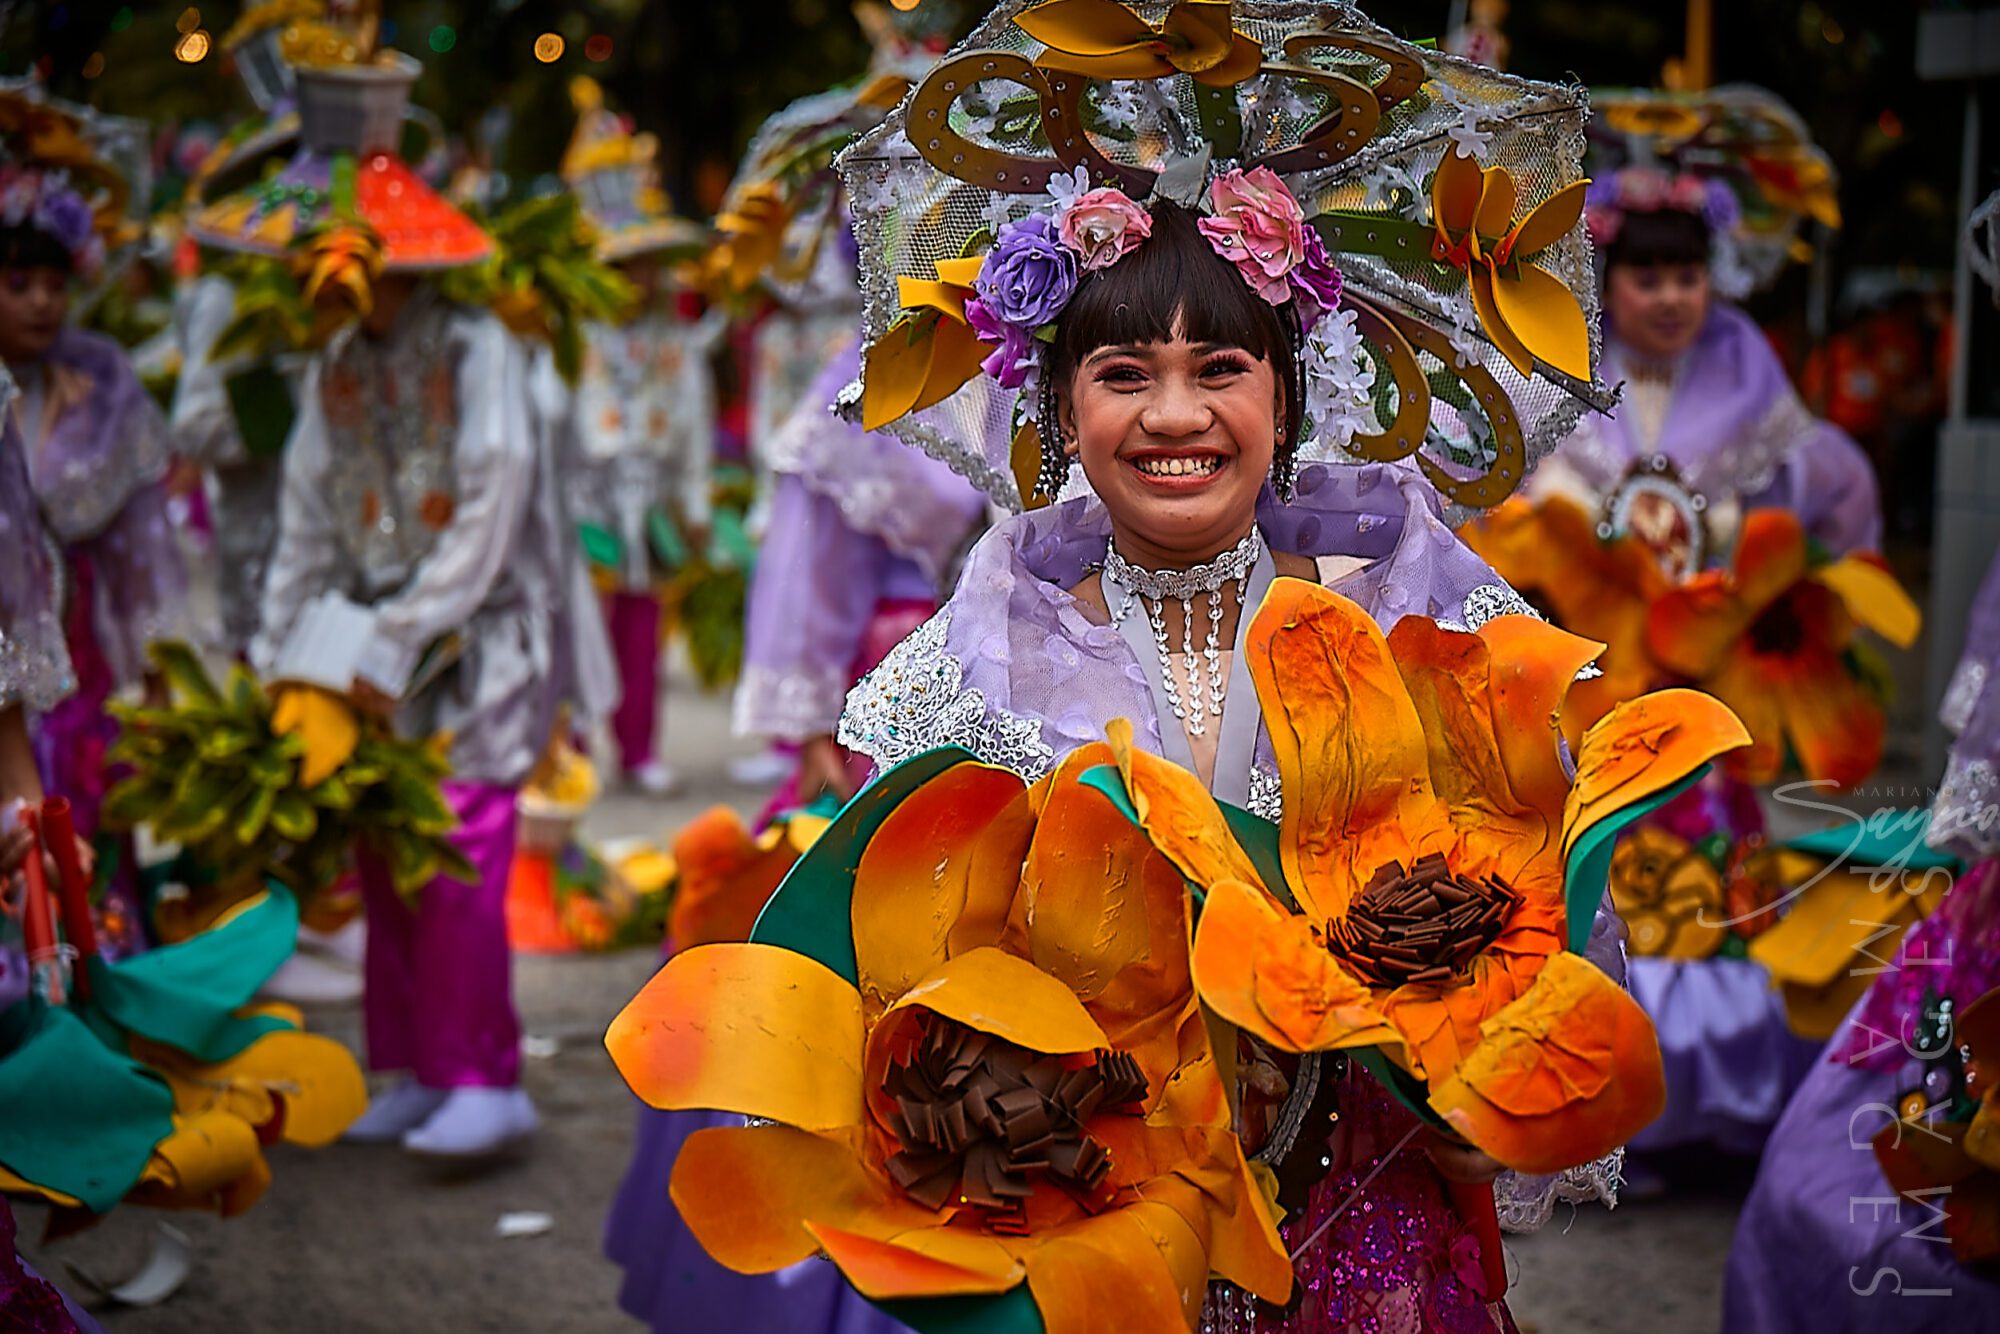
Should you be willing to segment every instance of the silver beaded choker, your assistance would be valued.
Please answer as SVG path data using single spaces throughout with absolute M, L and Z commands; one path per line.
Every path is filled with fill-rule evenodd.
M 1169 707 L 1191 736 L 1205 735 L 1208 717 L 1221 718 L 1226 690 L 1221 661 L 1221 629 L 1224 612 L 1223 588 L 1230 582 L 1236 583 L 1239 606 L 1246 595 L 1249 575 L 1264 547 L 1260 531 L 1254 525 L 1235 547 L 1207 563 L 1185 570 L 1149 571 L 1130 564 L 1108 543 L 1102 574 L 1118 590 L 1119 599 L 1111 609 L 1114 624 L 1122 623 L 1136 602 L 1144 604 L 1149 615 Z M 1186 680 L 1179 679 L 1168 641 L 1164 608 L 1168 599 L 1182 603 L 1182 653 L 1186 660 Z M 1206 702 L 1203 698 L 1202 667 L 1195 659 L 1193 636 L 1196 598 L 1208 597 L 1208 627 L 1203 654 L 1206 671 Z

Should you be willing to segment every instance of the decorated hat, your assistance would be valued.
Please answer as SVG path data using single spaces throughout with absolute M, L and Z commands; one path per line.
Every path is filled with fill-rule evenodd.
M 1059 449 L 1039 445 L 1054 406 L 1038 363 L 1077 286 L 1146 242 L 1152 203 L 1168 199 L 1198 213 L 1200 232 L 1263 299 L 1297 313 L 1309 421 L 1301 457 L 1414 462 L 1462 519 L 1507 497 L 1587 409 L 1611 402 L 1597 375 L 1597 301 L 1583 219 L 1585 95 L 1580 88 L 1524 80 L 1397 39 L 1350 6 L 1278 0 L 1188 0 L 1136 9 L 1112 0 L 1005 0 L 887 119 L 841 155 L 859 249 L 865 310 L 863 379 L 842 400 L 868 426 L 902 434 L 1014 509 L 1077 486 Z
M 109 249 L 138 238 L 140 227 L 127 215 L 133 198 L 132 181 L 113 155 L 128 145 L 134 122 L 102 116 L 46 97 L 38 86 L 14 80 L 0 87 L 0 225 L 32 227 L 56 239 L 69 252 L 79 272 L 92 275 L 101 267 Z
M 1710 226 L 1717 290 L 1738 298 L 1773 282 L 1789 260 L 1811 254 L 1799 235 L 1808 218 L 1833 229 L 1840 226 L 1837 174 L 1797 113 L 1768 89 L 1736 84 L 1691 94 L 1632 89 L 1594 93 L 1596 116 L 1590 127 L 1588 226 L 1599 246 L 1611 245 L 1629 214 L 1673 209 L 1699 216 Z
M 357 62 L 298 66 L 295 77 L 300 119 L 299 149 L 283 168 L 265 179 L 194 210 L 188 230 L 201 244 L 238 251 L 278 255 L 332 214 L 352 214 L 380 236 L 385 270 L 415 272 L 454 268 L 484 259 L 491 251 L 491 241 L 476 224 L 444 200 L 398 156 L 396 148 L 420 66 L 412 57 L 391 50 Z
M 604 107 L 602 90 L 595 80 L 582 76 L 571 82 L 571 94 L 579 119 L 560 168 L 564 181 L 577 196 L 585 215 L 599 233 L 598 258 L 614 262 L 657 251 L 698 251 L 708 243 L 707 230 L 696 222 L 672 215 L 669 199 L 660 187 L 656 162 L 658 143 L 652 134 L 635 134 L 627 121 Z

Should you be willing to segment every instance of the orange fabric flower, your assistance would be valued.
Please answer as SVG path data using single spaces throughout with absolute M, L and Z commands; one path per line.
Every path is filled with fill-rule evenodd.
M 1562 711 L 1563 732 L 1572 748 L 1580 744 L 1583 733 L 1617 705 L 1666 683 L 1665 675 L 1648 652 L 1646 633 L 1651 602 L 1667 588 L 1667 580 L 1644 543 L 1628 535 L 1602 540 L 1589 515 L 1571 500 L 1553 496 L 1536 504 L 1516 497 L 1461 531 L 1467 542 L 1495 571 L 1562 629 L 1606 644 L 1596 663 L 1602 674 L 1575 683 Z
M 1780 775 L 1788 748 L 1808 778 L 1850 787 L 1866 778 L 1879 762 L 1886 728 L 1882 705 L 1860 682 L 1844 660 L 1862 624 L 1907 647 L 1917 631 L 1915 607 L 1878 563 L 1854 554 L 1825 567 L 1812 567 L 1803 527 L 1790 511 L 1765 508 L 1746 515 L 1731 569 L 1706 571 L 1658 598 L 1649 616 L 1648 645 L 1656 660 L 1730 706 L 1748 727 L 1752 743 L 1728 762 L 1731 775 L 1749 783 L 1768 783 Z
M 753 836 L 733 808 L 717 805 L 693 820 L 676 836 L 671 852 L 679 875 L 666 936 L 675 950 L 703 944 L 747 941 L 757 916 L 811 840 L 792 838 L 789 821 Z M 807 820 L 805 826 L 815 834 L 823 823 Z
M 1609 814 L 1662 791 L 1744 737 L 1740 725 L 1716 702 L 1689 690 L 1652 695 L 1617 709 L 1584 736 L 1574 786 L 1563 769 L 1554 726 L 1573 677 L 1602 647 L 1526 616 L 1497 617 L 1473 636 L 1407 617 L 1386 637 L 1359 605 L 1314 585 L 1281 578 L 1256 614 L 1244 643 L 1286 794 L 1278 850 L 1294 913 L 1230 864 L 1222 814 L 1190 775 L 1113 737 L 1135 806 L 1152 839 L 1207 895 L 1192 956 L 1199 994 L 1223 1018 L 1288 1052 L 1376 1046 L 1429 1089 L 1430 1107 L 1475 1145 L 1519 1171 L 1550 1172 L 1604 1155 L 1656 1116 L 1663 1100 L 1662 1067 L 1647 1017 L 1611 979 L 1566 951 L 1565 865 L 1580 837 Z
M 671 1191 L 684 1219 L 713 1257 L 740 1272 L 767 1272 L 824 1252 L 863 1294 L 876 1299 L 1005 1293 L 1025 1283 L 1049 1332 L 1193 1326 L 1211 1270 L 1276 1302 L 1288 1294 L 1291 1267 L 1231 1128 L 1229 1104 L 1190 978 L 1188 901 L 1181 876 L 1077 774 L 1111 758 L 1101 745 L 1081 750 L 1031 789 L 1009 771 L 968 761 L 946 768 L 895 806 L 854 862 L 850 913 L 855 981 L 795 950 L 768 944 L 711 945 L 678 953 L 613 1023 L 606 1044 L 634 1091 L 657 1107 L 726 1109 L 781 1124 L 697 1132 L 676 1164 Z M 1014 1116 L 1043 1120 L 1050 1147 L 1023 1156 L 985 1127 Z

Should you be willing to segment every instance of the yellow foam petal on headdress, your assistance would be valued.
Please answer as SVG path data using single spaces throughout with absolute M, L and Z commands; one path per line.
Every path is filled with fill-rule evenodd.
M 1497 276 L 1491 285 L 1494 305 L 1511 336 L 1535 358 L 1578 380 L 1590 379 L 1590 348 L 1588 327 L 1573 292 L 1555 276 L 1530 264 L 1520 264 L 1517 277 Z M 1525 373 L 1530 368 L 1514 363 Z
M 1922 619 L 1920 609 L 1890 571 L 1873 561 L 1850 554 L 1814 572 L 1813 576 L 1833 590 L 1841 599 L 1855 622 L 1883 637 L 1898 648 L 1909 648 L 1920 634 Z
M 927 333 L 916 333 L 909 321 L 892 327 L 867 350 L 862 407 L 864 430 L 878 430 L 909 413 L 934 405 L 953 394 L 980 371 L 981 364 L 990 349 L 964 322 L 939 316 Z
M 1561 240 L 1580 221 L 1590 180 L 1586 178 L 1571 183 L 1531 210 L 1514 229 L 1511 254 L 1515 256 L 1531 256 Z
M 1474 307 L 1484 332 L 1511 365 L 1524 376 L 1532 375 L 1534 355 L 1509 326 L 1496 298 L 1496 289 L 1505 280 L 1497 280 L 1490 268 L 1476 262 L 1470 266 L 1468 277 Z

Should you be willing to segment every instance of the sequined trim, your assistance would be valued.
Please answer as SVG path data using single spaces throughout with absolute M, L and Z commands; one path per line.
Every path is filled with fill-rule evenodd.
M 1251 770 L 1248 800 L 1248 809 L 1255 815 L 1275 823 L 1281 820 L 1283 815 L 1283 798 L 1282 777 L 1274 770 L 1255 765 Z
M 850 679 L 841 670 L 777 670 L 751 664 L 745 668 L 734 698 L 733 725 L 737 734 L 769 736 L 791 742 L 832 733 L 840 718 Z
M 948 745 L 963 746 L 987 762 L 1007 767 L 1033 781 L 1051 769 L 1055 755 L 1036 722 L 989 705 L 982 691 L 964 686 L 962 665 L 946 649 L 950 612 L 940 611 L 894 649 L 849 694 L 836 737 L 843 746 L 869 757 L 882 770 L 929 750 Z
M 1521 614 L 1546 619 L 1524 597 L 1503 582 L 1476 587 L 1464 596 L 1461 611 L 1462 621 L 1451 621 L 1440 618 L 1437 623 L 1444 628 L 1474 633 L 1489 622 L 1503 615 Z
M 1955 735 L 1962 732 L 1969 722 L 1973 711 L 1985 689 L 1988 678 L 1988 667 L 1985 662 L 1968 656 L 1960 662 L 1947 687 L 1939 711 L 1940 722 Z
M 1551 1176 L 1529 1176 L 1504 1171 L 1494 1182 L 1495 1199 L 1501 1228 L 1512 1233 L 1534 1232 L 1548 1222 L 1558 1201 L 1574 1205 L 1601 1201 L 1607 1208 L 1616 1208 L 1626 1150 L 1620 1148 L 1601 1158 Z
M 1933 847 L 1976 861 L 2000 851 L 2000 774 L 1989 759 L 1967 759 L 1955 754 L 1951 757 L 1934 802 L 1927 840 Z

